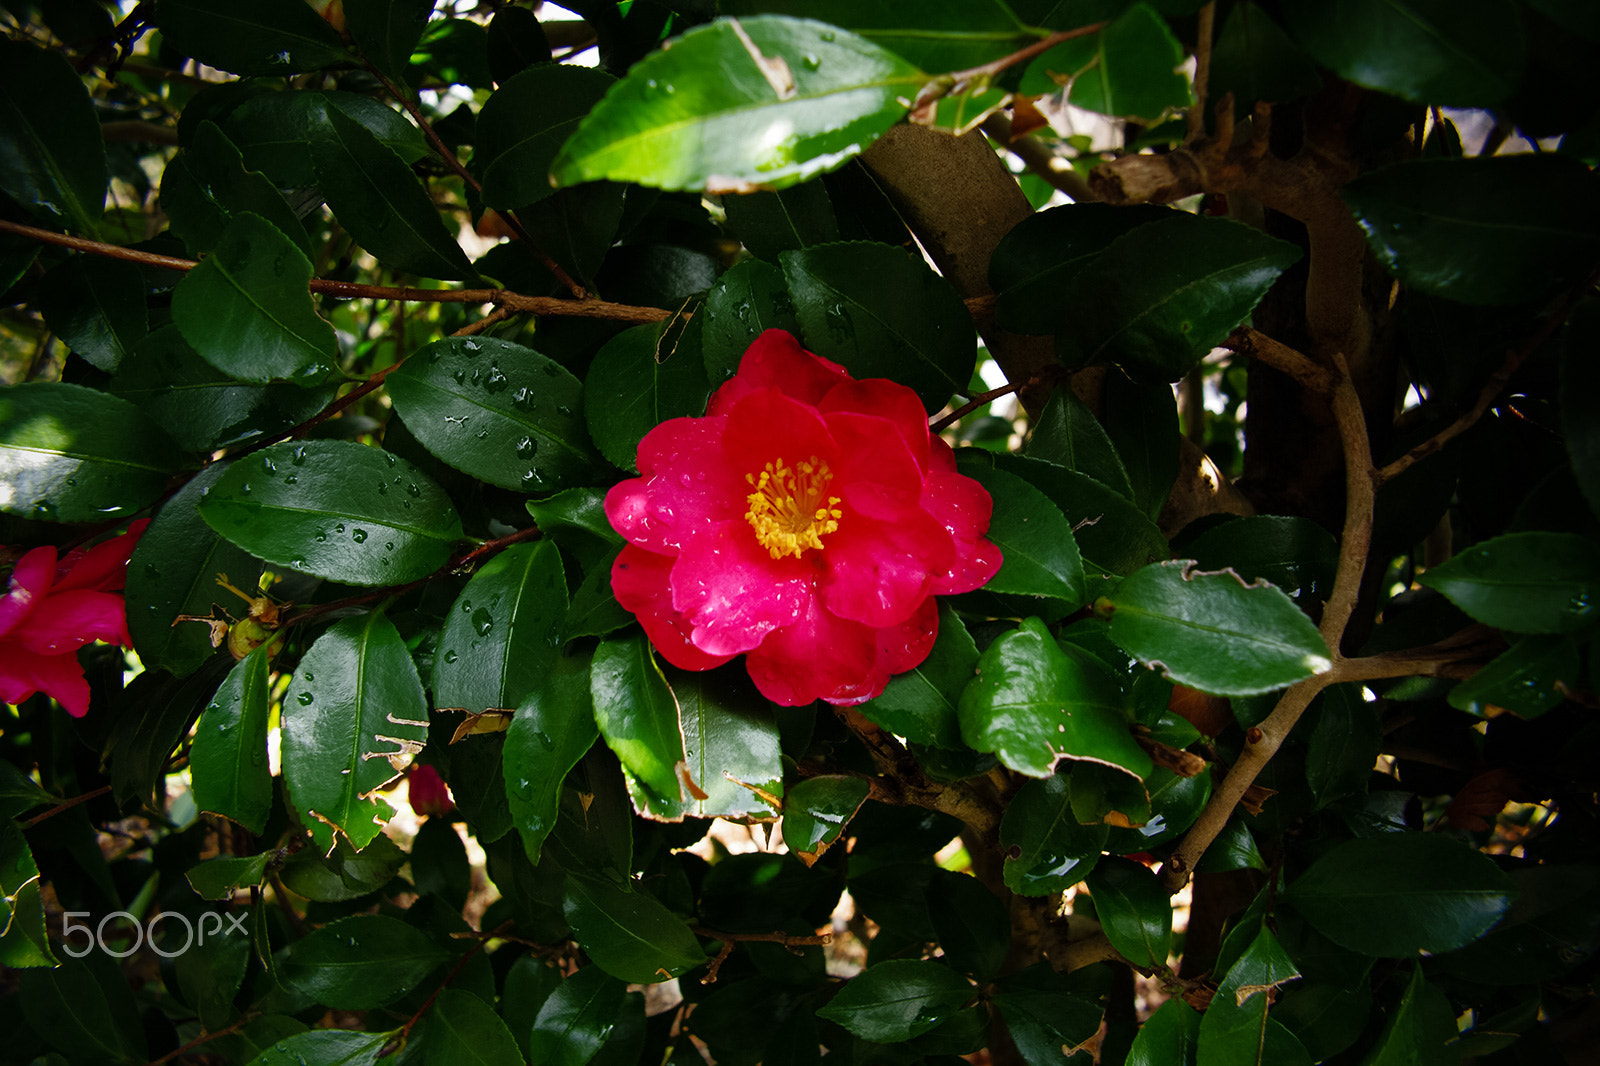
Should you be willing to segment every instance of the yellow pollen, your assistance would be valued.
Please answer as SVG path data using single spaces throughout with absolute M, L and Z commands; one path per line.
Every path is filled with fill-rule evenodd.
M 809 459 L 788 467 L 781 458 L 766 465 L 759 474 L 746 474 L 746 480 L 754 489 L 747 497 L 749 509 L 745 515 L 762 546 L 766 547 L 774 560 L 792 554 L 798 558 L 805 550 L 823 548 L 821 537 L 837 530 L 842 512 L 838 509 L 839 497 L 825 495 L 833 476 L 826 463 L 813 456 Z

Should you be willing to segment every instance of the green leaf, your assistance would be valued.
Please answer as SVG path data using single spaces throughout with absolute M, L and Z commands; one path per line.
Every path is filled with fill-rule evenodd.
M 51 331 L 72 350 L 102 371 L 114 372 L 133 347 L 149 331 L 143 276 L 136 264 L 78 255 L 49 270 L 39 282 L 38 307 Z
M 1397 1003 L 1388 1013 L 1383 1029 L 1362 1066 L 1453 1066 L 1462 1059 L 1455 1045 L 1459 1038 L 1455 1010 L 1444 993 L 1424 978 L 1422 965 L 1413 965 L 1411 978 Z
M 1519 305 L 1549 297 L 1586 277 L 1600 253 L 1600 207 L 1595 198 L 1597 183 L 1593 174 L 1576 160 L 1551 154 L 1459 159 L 1418 159 L 1395 164 L 1361 176 L 1340 190 L 1380 262 L 1405 285 L 1462 303 L 1495 306 Z
M 257 557 L 294 570 L 357 585 L 402 583 L 431 574 L 450 559 L 453 546 L 462 536 L 460 520 L 444 491 L 408 462 L 377 449 L 342 441 L 289 441 L 252 454 L 232 464 L 198 506 L 201 517 L 219 533 Z
M 1600 949 L 1600 911 L 1594 906 L 1600 899 L 1600 869 L 1593 865 L 1542 864 L 1517 869 L 1510 873 L 1518 894 L 1501 923 L 1483 938 L 1459 950 L 1438 956 L 1435 964 L 1445 975 L 1496 987 L 1543 983 L 1575 969 Z
M 639 442 L 653 428 L 671 418 L 704 416 L 710 391 L 700 353 L 685 345 L 664 348 L 665 323 L 648 323 L 625 330 L 603 344 L 590 365 L 583 387 L 584 416 L 591 436 L 605 458 L 623 470 L 634 471 Z
M 770 818 L 778 812 L 755 788 L 781 801 L 784 790 L 778 724 L 769 704 L 758 694 L 745 669 L 733 669 L 700 673 L 671 670 L 668 680 L 680 711 L 687 777 L 705 794 L 703 798 L 692 790 L 685 813 L 696 817 Z
M 523 1066 L 524 1059 L 514 1036 L 492 1007 L 476 994 L 457 988 L 445 988 L 427 1018 L 423 1042 L 425 1066 Z
M 1529 637 L 1518 641 L 1471 677 L 1455 686 L 1447 697 L 1451 707 L 1484 717 L 1494 713 L 1490 708 L 1504 708 L 1524 718 L 1534 718 L 1558 706 L 1567 699 L 1567 693 L 1580 689 L 1581 661 L 1577 644 L 1569 637 Z
M 1241 818 L 1233 817 L 1224 827 L 1196 864 L 1196 870 L 1200 872 L 1222 872 L 1245 869 L 1266 870 L 1266 864 L 1249 830 Z
M 337 829 L 359 850 L 377 836 L 393 809 L 372 793 L 397 774 L 388 757 L 408 757 L 420 750 L 427 737 L 428 705 L 406 645 L 392 623 L 378 611 L 336 622 L 314 642 L 297 667 L 282 706 L 282 772 L 290 797 L 323 853 L 333 849 Z
M 844 366 L 856 379 L 887 377 L 914 389 L 930 413 L 940 410 L 953 394 L 965 392 L 977 361 L 971 319 L 961 299 L 950 283 L 898 247 L 870 242 L 843 242 L 784 253 L 779 257 L 807 348 Z
M 419 350 L 386 379 L 387 390 L 407 426 L 432 453 L 463 472 L 490 483 L 523 492 L 546 491 L 595 479 L 599 464 L 581 421 L 581 384 L 565 368 L 533 350 L 500 339 L 464 337 L 441 339 Z
M 705 962 L 705 954 L 690 927 L 655 899 L 641 891 L 628 891 L 608 883 L 569 874 L 564 887 L 563 912 L 579 945 L 598 967 L 622 981 L 650 985 L 679 975 Z
M 1074 767 L 1069 776 L 1073 815 L 1081 825 L 1105 825 L 1117 828 L 1146 825 L 1150 822 L 1152 814 L 1149 794 L 1142 780 L 1132 778 L 1118 767 L 1092 762 L 1086 762 Z
M 269 851 L 247 857 L 220 857 L 207 860 L 192 868 L 185 874 L 189 883 L 202 898 L 209 900 L 229 900 L 237 890 L 260 884 L 265 876 L 268 863 L 275 853 Z
M 1139 966 L 1165 967 L 1171 949 L 1172 911 L 1168 893 L 1158 876 L 1142 864 L 1115 856 L 1106 856 L 1087 874 L 1086 883 L 1095 905 L 1095 912 L 1108 939 L 1123 956 Z
M 262 833 L 272 806 L 273 786 L 267 760 L 267 738 L 271 704 L 268 685 L 270 645 L 261 645 L 234 666 L 199 719 L 189 754 L 195 804 L 203 811 L 223 815 L 257 834 Z
M 562 186 L 597 179 L 632 181 L 662 188 L 724 192 L 755 186 L 781 188 L 836 167 L 862 150 L 903 116 L 926 77 L 921 71 L 869 41 L 816 21 L 757 15 L 738 22 L 723 20 L 689 30 L 666 50 L 649 53 L 590 113 L 553 163 L 552 176 Z
M 1051 395 L 1037 421 L 1032 425 L 1024 450 L 1027 455 L 1086 475 L 1131 500 L 1133 491 L 1129 476 L 1106 431 L 1086 404 L 1069 388 L 1058 388 Z
M 813 180 L 775 192 L 759 192 L 724 198 L 723 205 L 729 225 L 753 256 L 769 262 L 760 264 L 765 266 L 778 259 L 781 253 L 839 241 L 840 233 L 826 186 L 821 180 Z
M 210 630 L 203 621 L 178 622 L 179 614 L 205 618 L 212 613 L 212 604 L 225 595 L 216 583 L 220 575 L 229 575 L 239 588 L 254 589 L 262 565 L 250 555 L 217 535 L 200 517 L 195 507 L 229 466 L 222 461 L 206 468 L 164 504 L 139 539 L 128 567 L 125 596 L 128 625 L 136 649 L 147 668 L 163 667 L 179 677 L 191 674 L 218 650 L 210 643 Z M 239 602 L 227 607 L 235 615 L 244 609 Z
M 130 988 L 118 980 L 116 969 L 108 957 L 96 951 L 85 959 L 63 959 L 56 969 L 32 968 L 21 974 L 17 993 L 24 1018 L 54 1047 L 66 1053 L 72 1061 L 102 1063 L 138 1063 L 146 1060 L 145 1039 Z
M 1322 0 L 1285 6 L 1283 13 L 1291 33 L 1316 61 L 1345 80 L 1417 103 L 1466 107 L 1493 105 L 1511 93 L 1522 69 L 1524 49 L 1521 21 L 1516 5 L 1507 0 Z
M 172 232 L 183 239 L 192 256 L 211 251 L 221 239 L 231 218 L 238 212 L 251 212 L 260 216 L 292 240 L 308 258 L 313 254 L 306 228 L 271 181 L 260 172 L 246 169 L 241 152 L 214 121 L 200 121 L 189 144 L 166 167 L 161 182 L 161 207 L 168 215 Z
M 1125 1066 L 1195 1066 L 1202 1015 L 1181 998 L 1175 997 L 1165 1002 L 1139 1029 L 1125 1060 Z
M 1326 530 L 1311 520 L 1299 517 L 1260 515 L 1227 520 L 1206 530 L 1183 548 L 1202 570 L 1232 569 L 1247 581 L 1265 580 L 1285 591 L 1298 605 L 1314 609 L 1329 598 L 1338 561 L 1338 543 Z
M 1253 2 L 1243 2 L 1234 7 L 1224 23 L 1213 47 L 1208 97 L 1220 101 L 1225 94 L 1233 93 L 1235 114 L 1247 114 L 1257 101 L 1284 102 L 1294 100 L 1314 92 L 1321 86 L 1322 80 L 1310 58 L 1265 11 Z
M 826 1006 L 816 1012 L 818 1016 L 840 1025 L 862 1039 L 883 1043 L 906 1041 L 933 1029 L 949 1018 L 976 992 L 965 978 L 936 961 L 894 960 L 874 964 L 847 982 Z
M 552 541 L 511 545 L 478 570 L 458 596 L 440 630 L 432 680 L 435 705 L 478 713 L 492 708 L 506 710 L 519 707 L 546 678 L 558 655 L 567 597 L 560 551 Z
M 1171 381 L 1181 377 L 1248 315 L 1283 271 L 1302 257 L 1296 246 L 1229 219 L 1173 213 L 1166 218 L 1137 227 L 1112 241 L 1094 261 L 1092 275 L 1074 301 L 1082 311 L 1073 329 L 1057 334 L 1057 355 L 1070 367 L 1111 362 L 1126 367 L 1132 375 Z
M 616 753 L 625 770 L 658 796 L 674 802 L 681 798 L 680 773 L 687 773 L 684 740 L 677 702 L 641 632 L 602 640 L 594 655 L 591 686 L 596 723 L 608 746 Z
M 784 797 L 782 831 L 786 846 L 809 865 L 839 839 L 844 829 L 866 798 L 869 791 L 869 783 L 859 778 L 840 775 L 819 775 L 802 779 L 789 789 Z
M 938 632 L 933 646 L 925 660 L 909 671 L 891 678 L 883 693 L 861 705 L 860 710 L 868 719 L 913 743 L 958 750 L 962 745 L 957 711 L 960 692 L 972 678 L 978 662 L 978 650 L 960 617 L 948 603 L 939 604 Z
M 1175 560 L 1143 568 L 1123 581 L 1112 593 L 1096 602 L 1097 613 L 1110 618 L 1110 635 L 1125 651 L 1179 683 L 1217 695 L 1247 695 L 1271 691 L 1331 669 L 1330 653 L 1313 623 L 1277 587 L 1263 583 L 1248 585 L 1231 572 L 1207 573 L 1194 571 L 1192 560 Z
M 1007 767 L 1032 777 L 1048 778 L 1061 758 L 1107 764 L 1141 779 L 1151 774 L 1151 761 L 1129 733 L 1125 699 L 1109 669 L 1087 654 L 1058 646 L 1038 618 L 1028 618 L 1017 629 L 996 639 L 979 658 L 978 677 L 967 686 L 960 697 L 959 714 L 963 737 L 975 751 L 994 752 Z
M 800 329 L 781 268 L 751 257 L 741 261 L 719 277 L 710 289 L 699 315 L 706 319 L 702 339 L 702 352 L 710 386 L 715 387 L 736 373 L 745 352 L 758 336 L 767 329 L 777 328 L 798 336 Z
M 64 54 L 8 39 L 0 42 L 0 189 L 16 203 L 48 220 L 85 235 L 94 236 L 103 211 L 108 179 L 106 157 L 99 122 L 82 80 Z
M 112 704 L 116 711 L 110 731 L 111 779 L 113 795 L 119 804 L 161 810 L 166 800 L 167 763 L 220 683 L 227 666 L 219 658 L 183 680 L 161 672 L 147 671 L 127 683 Z
M 1178 71 L 1183 61 L 1183 48 L 1159 14 L 1146 3 L 1136 3 L 1099 33 L 1059 44 L 1031 62 L 1020 87 L 1024 93 L 1040 94 L 1051 91 L 1056 85 L 1069 85 L 1067 103 L 1103 114 L 1140 119 L 1151 125 L 1169 109 L 1188 106 L 1193 100 L 1188 78 Z
M 1165 559 L 1171 554 L 1166 539 L 1148 516 L 1119 494 L 1090 477 L 1041 460 L 1015 455 L 997 455 L 994 459 L 997 469 L 1021 477 L 1046 495 L 1064 515 L 1089 570 L 1128 575 L 1149 563 Z
M 1014 473 L 987 467 L 983 461 L 962 462 L 961 473 L 979 482 L 993 499 L 994 509 L 986 536 L 1002 551 L 1001 568 L 984 587 L 995 592 L 1051 597 L 1074 609 L 1086 600 L 1083 565 L 1071 525 L 1050 497 Z
M 590 656 L 567 655 L 558 657 L 520 705 L 506 735 L 502 761 L 511 815 L 530 860 L 538 862 L 544 841 L 556 827 L 563 781 L 598 738 L 590 692 Z
M 508 6 L 497 9 L 490 21 L 487 34 L 488 63 L 493 81 L 502 86 L 517 74 L 535 65 L 550 62 L 553 56 L 549 40 L 537 17 L 530 10 Z
M 1577 534 L 1530 532 L 1516 533 L 1484 541 L 1420 575 L 1419 582 L 1444 594 L 1451 602 L 1482 623 L 1518 633 L 1571 633 L 1590 628 L 1600 616 L 1600 545 Z
M 0 818 L 0 964 L 14 970 L 37 967 L 55 967 L 60 963 L 51 950 L 40 890 L 39 871 L 21 827 L 7 815 Z
M 409 857 L 387 837 L 381 835 L 359 852 L 344 837 L 338 838 L 332 853 L 325 856 L 313 848 L 303 849 L 290 858 L 282 868 L 283 883 L 294 893 L 310 900 L 321 902 L 342 902 L 369 896 L 389 883 Z
M 337 32 L 302 0 L 160 0 L 156 14 L 157 24 L 170 47 L 218 69 L 241 75 L 284 76 L 350 61 Z
M 517 209 L 547 198 L 555 192 L 549 180 L 550 168 L 564 142 L 617 79 L 599 69 L 552 64 L 527 68 L 505 82 L 484 102 L 475 127 L 474 163 L 483 183 L 483 204 L 500 209 Z
M 1003 870 L 1005 885 L 1019 895 L 1042 896 L 1057 894 L 1082 881 L 1097 863 L 1108 834 L 1105 825 L 1081 826 L 1071 807 L 1071 785 L 1067 775 L 1053 774 L 1043 779 L 1025 781 L 1007 806 L 1000 828 L 1000 842 L 1006 853 Z
M 974 876 L 941 869 L 934 874 L 926 895 L 930 918 L 946 963 L 956 970 L 982 982 L 993 980 L 1004 963 L 1011 944 L 1011 927 L 1006 907 L 995 894 Z
M 1144 783 L 1149 798 L 1150 816 L 1144 824 L 1130 828 L 1117 827 L 1111 831 L 1105 850 L 1123 855 L 1151 852 L 1186 832 L 1198 817 L 1211 796 L 1212 780 L 1210 773 L 1205 771 L 1187 778 L 1164 767 L 1157 767 Z
M 1089 1041 L 1100 1027 L 1104 1013 L 1100 1005 L 1074 985 L 1072 978 L 1056 972 L 1045 962 L 1003 977 L 992 1001 L 1024 1060 L 1030 1066 L 1055 1066 L 1064 1060 L 1065 1049 L 1075 1049 Z M 1175 1060 L 1162 1066 L 1181 1066 Z
M 1176 400 L 1170 387 L 1164 382 L 1133 383 L 1123 375 L 1107 375 L 1103 396 L 1102 423 L 1128 474 L 1135 506 L 1154 521 L 1161 514 L 1179 473 L 1181 447 Z
M 1592 512 L 1600 516 L 1600 412 L 1585 401 L 1600 392 L 1600 361 L 1592 357 L 1600 343 L 1600 301 L 1589 299 L 1579 304 L 1570 317 L 1563 333 L 1560 363 L 1560 395 L 1561 427 L 1574 475 Z
M 626 985 L 597 966 L 586 966 L 562 981 L 541 1006 L 534 1022 L 528 1049 L 532 1061 L 557 1066 L 585 1066 L 604 1045 L 624 1004 Z
M 360 123 L 336 107 L 324 109 L 324 124 L 316 128 L 311 139 L 311 159 L 320 188 L 339 223 L 386 268 L 431 278 L 458 280 L 476 277 L 476 272 L 444 225 L 437 208 L 408 165 Z
M 436 0 L 341 0 L 348 31 L 360 52 L 376 67 L 397 82 L 404 82 L 411 56 L 436 5 Z
M 1405 956 L 1421 950 L 1436 954 L 1464 946 L 1490 929 L 1502 917 L 1514 894 L 1512 881 L 1489 858 L 1451 839 L 1431 834 L 1404 832 L 1348 841 L 1328 851 L 1290 885 L 1283 898 L 1321 934 L 1343 947 L 1368 955 Z
M 313 265 L 297 245 L 263 217 L 244 210 L 231 217 L 212 254 L 184 276 L 173 292 L 172 318 L 186 341 L 211 364 L 238 380 L 261 382 L 285 379 L 311 384 L 328 374 L 339 352 L 332 325 L 318 315 L 307 290 Z
M 180 458 L 169 439 L 127 401 L 81 386 L 62 383 L 32 383 L 0 388 L 0 512 L 63 522 L 102 522 L 131 515 L 161 496 L 171 475 L 180 468 Z
M 871 5 L 841 0 L 723 0 L 718 9 L 725 15 L 775 14 L 815 19 L 848 29 L 929 72 L 956 71 L 978 66 L 1008 55 L 1039 40 L 1039 34 L 1025 26 L 1002 0 L 983 0 L 955 5 L 930 5 L 914 0 L 879 0 Z
M 204 359 L 190 346 L 176 326 L 168 324 L 147 335 L 118 370 L 110 384 L 111 392 L 138 405 L 151 420 L 164 427 L 179 447 L 187 451 L 207 452 L 291 427 L 312 417 L 334 398 L 334 386 L 306 387 L 285 383 L 261 385 L 239 382 Z
M 314 1061 L 320 1066 L 376 1066 L 380 1061 L 379 1053 L 391 1038 L 391 1034 L 334 1029 L 318 1029 L 299 1033 L 278 1041 L 250 1062 L 250 1066 L 297 1066 Z
M 291 944 L 278 972 L 283 984 L 334 1010 L 364 1010 L 384 1007 L 413 990 L 424 977 L 449 957 L 427 934 L 395 918 L 361 913 L 334 921 Z
M 1357 685 L 1335 685 L 1326 690 L 1315 709 L 1314 725 L 1306 754 L 1306 779 L 1319 809 L 1344 796 L 1364 794 L 1382 746 L 1382 725 L 1377 704 L 1365 702 Z
M 298 188 L 317 184 L 312 162 L 311 141 L 324 122 L 326 111 L 333 107 L 359 123 L 408 163 L 415 162 L 429 152 L 421 131 L 395 110 L 374 99 L 348 92 L 296 90 L 263 93 L 246 101 L 229 115 L 223 125 L 226 133 L 242 151 L 246 167 L 263 173 L 281 188 Z
M 1247 1063 L 1257 1066 L 1311 1066 L 1311 1059 L 1296 1037 L 1268 1014 L 1274 989 L 1298 976 L 1298 971 L 1273 934 L 1263 927 L 1228 971 L 1199 1025 L 1199 1050 L 1196 1066 L 1233 1066 Z

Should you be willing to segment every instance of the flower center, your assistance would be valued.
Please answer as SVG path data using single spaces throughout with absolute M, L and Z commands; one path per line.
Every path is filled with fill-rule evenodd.
M 809 460 L 788 467 L 781 458 L 767 464 L 759 474 L 746 474 L 746 480 L 754 489 L 747 497 L 749 509 L 745 515 L 762 546 L 766 547 L 774 560 L 791 554 L 798 558 L 806 549 L 822 548 L 821 536 L 837 531 L 842 512 L 837 508 L 841 498 L 825 495 L 833 476 L 827 464 L 813 455 Z

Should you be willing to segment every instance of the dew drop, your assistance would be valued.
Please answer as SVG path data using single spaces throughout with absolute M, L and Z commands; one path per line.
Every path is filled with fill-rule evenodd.
M 537 442 L 530 437 L 524 436 L 518 443 L 516 449 L 516 453 L 519 458 L 526 459 L 530 458 L 537 452 Z
M 296 697 L 297 703 L 303 706 L 309 706 L 313 701 L 313 695 L 308 692 L 301 692 Z
M 813 54 L 806 54 L 802 60 L 802 64 L 805 69 L 813 72 L 819 69 L 820 65 L 820 58 Z
M 490 612 L 485 608 L 480 608 L 472 614 L 471 622 L 480 636 L 486 636 L 492 628 L 493 622 Z
M 453 650 L 447 650 L 444 654 L 444 662 L 447 664 L 454 664 L 459 658 L 458 654 Z
M 352 531 L 351 536 L 352 540 L 356 543 L 362 543 L 366 540 L 368 535 L 365 530 L 358 528 Z

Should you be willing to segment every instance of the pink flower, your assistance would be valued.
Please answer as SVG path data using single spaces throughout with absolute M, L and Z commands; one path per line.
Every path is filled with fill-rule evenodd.
M 408 795 L 410 804 L 414 812 L 422 816 L 433 816 L 446 814 L 455 808 L 447 785 L 434 767 L 428 764 L 416 763 L 411 768 L 408 775 Z
M 0 599 L 0 700 L 15 705 L 41 691 L 57 700 L 73 717 L 82 717 L 88 710 L 90 691 L 76 653 L 81 646 L 99 640 L 131 647 L 122 594 L 127 562 L 148 520 L 131 523 L 128 532 L 89 549 L 77 548 L 58 560 L 56 548 L 48 545 L 30 550 L 18 560 L 10 576 L 9 589 Z
M 984 584 L 1000 568 L 1000 551 L 985 538 L 993 502 L 978 483 L 957 473 L 951 448 L 929 430 L 925 410 L 913 391 L 888 379 L 852 380 L 842 367 L 805 350 L 786 332 L 769 329 L 746 350 L 738 374 L 713 394 L 706 417 L 670 419 L 646 434 L 636 460 L 641 476 L 613 486 L 604 504 L 612 526 L 628 541 L 613 565 L 612 586 L 620 605 L 636 615 L 661 655 L 678 667 L 704 671 L 745 653 L 748 672 L 763 695 L 782 705 L 860 703 L 881 693 L 891 674 L 908 670 L 926 658 L 938 630 L 934 595 L 967 592 Z

